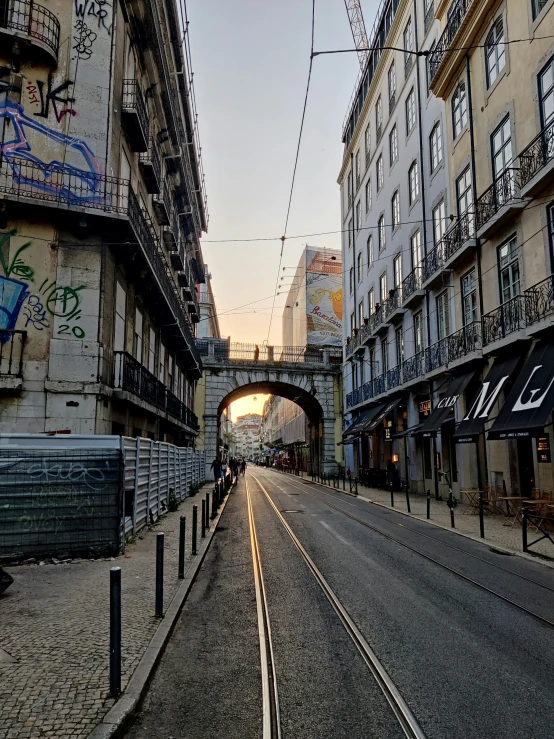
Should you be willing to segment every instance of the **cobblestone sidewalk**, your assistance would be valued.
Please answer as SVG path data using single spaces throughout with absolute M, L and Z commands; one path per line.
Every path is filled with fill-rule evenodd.
M 159 625 L 159 620 L 154 617 L 155 568 L 155 534 L 160 531 L 165 532 L 164 609 L 168 607 L 178 587 L 178 551 L 179 517 L 186 514 L 187 520 L 185 564 L 187 569 L 194 563 L 191 553 L 192 506 L 197 503 L 200 513 L 202 496 L 212 488 L 208 484 L 199 494 L 182 502 L 179 511 L 165 515 L 156 525 L 140 532 L 135 542 L 126 547 L 125 555 L 113 559 L 93 560 L 74 560 L 67 564 L 34 565 L 5 568 L 16 581 L 0 598 L 0 739 L 54 737 L 58 739 L 85 738 L 115 702 L 109 695 L 109 569 L 116 565 L 122 567 L 122 689 L 124 689 Z

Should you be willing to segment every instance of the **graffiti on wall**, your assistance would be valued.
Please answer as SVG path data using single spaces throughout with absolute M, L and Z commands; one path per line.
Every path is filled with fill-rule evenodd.
M 104 30 L 111 36 L 112 24 L 112 4 L 106 0 L 74 0 L 75 14 L 78 19 L 88 18 L 89 23 L 96 23 L 99 30 Z
M 93 45 L 97 37 L 97 34 L 91 30 L 85 22 L 80 19 L 78 19 L 75 24 L 76 35 L 73 38 L 76 44 L 72 47 L 76 52 L 77 58 L 87 60 L 92 56 L 93 50 Z
M 52 86 L 52 74 L 48 73 L 46 85 L 41 79 L 36 81 L 40 98 L 40 111 L 33 114 L 40 117 L 48 118 L 51 105 L 56 119 L 59 123 L 65 115 L 77 115 L 72 106 L 76 99 L 69 96 L 69 88 L 73 86 L 73 82 L 67 79 L 59 85 L 54 88 Z

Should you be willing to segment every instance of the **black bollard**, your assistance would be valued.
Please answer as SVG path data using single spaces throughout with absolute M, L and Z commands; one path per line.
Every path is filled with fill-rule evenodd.
M 450 508 L 451 528 L 455 528 L 454 511 L 454 503 L 452 491 L 450 491 L 449 494 L 448 504 Z
M 527 515 L 527 510 L 524 505 L 522 508 L 522 540 L 523 552 L 528 552 L 527 531 L 527 522 L 528 524 Z
M 155 596 L 155 613 L 156 617 L 161 618 L 163 617 L 163 582 L 164 560 L 164 533 L 157 533 L 156 538 L 156 573 Z
M 395 508 L 394 507 L 394 491 L 393 484 L 391 481 L 390 486 L 391 505 L 391 507 Z
M 407 482 L 406 481 L 405 490 L 406 497 L 407 509 L 408 513 L 411 513 L 410 498 L 409 494 L 409 490 Z
M 197 555 L 197 538 L 198 516 L 198 509 L 197 505 L 193 505 L 193 511 L 192 534 L 192 555 Z
M 113 698 L 117 696 L 121 693 L 121 567 L 114 567 L 110 569 L 110 692 Z
M 179 579 L 184 579 L 185 553 L 186 520 L 186 516 L 180 516 L 179 543 L 178 573 Z
M 210 497 L 209 492 L 207 492 L 205 497 L 206 503 L 206 513 L 205 517 L 206 529 L 209 530 L 210 526 Z
M 484 527 L 484 517 L 483 502 L 483 498 L 482 493 L 479 493 L 479 513 L 480 535 L 481 538 L 485 538 Z
M 206 510 L 205 512 L 206 506 L 206 502 L 203 498 L 202 502 L 201 521 L 201 537 L 205 539 L 206 533 Z
M 430 517 L 430 513 L 431 497 L 431 493 L 430 489 L 427 489 L 427 513 L 426 517 L 429 521 Z

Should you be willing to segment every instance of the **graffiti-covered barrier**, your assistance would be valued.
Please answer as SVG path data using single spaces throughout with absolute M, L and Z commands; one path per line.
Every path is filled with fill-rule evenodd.
M 48 556 L 93 556 L 118 553 L 123 546 L 126 534 L 135 533 L 148 524 L 155 522 L 171 505 L 171 500 L 180 501 L 202 484 L 204 475 L 204 453 L 146 439 L 95 435 L 59 435 L 55 436 L 4 434 L 0 438 L 0 560 L 9 561 Z

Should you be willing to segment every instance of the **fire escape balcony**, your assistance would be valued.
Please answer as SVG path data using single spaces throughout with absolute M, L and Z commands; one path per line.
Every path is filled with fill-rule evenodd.
M 23 330 L 0 329 L 0 389 L 4 390 L 9 389 L 21 389 L 23 376 L 23 351 L 27 336 L 27 332 Z M 8 309 L 3 308 L 3 318 L 9 321 L 10 315 Z M 21 289 L 21 282 L 18 287 Z
M 507 168 L 497 177 L 493 183 L 477 200 L 475 211 L 475 215 L 477 234 L 478 238 L 489 238 L 499 229 L 503 226 L 506 220 L 525 207 L 526 201 L 521 195 L 519 183 L 519 169 Z
M 161 178 L 161 162 L 158 147 L 155 138 L 151 136 L 148 142 L 148 146 L 147 150 L 139 155 L 139 164 L 148 194 L 157 194 L 160 192 Z
M 164 183 L 159 194 L 153 195 L 152 202 L 158 224 L 162 226 L 171 224 L 172 214 L 172 207 L 169 189 L 166 183 Z
M 474 254 L 476 249 L 475 228 L 475 217 L 473 212 L 466 211 L 462 216 L 455 220 L 452 226 L 448 229 L 435 248 L 422 259 L 423 275 L 423 288 L 429 288 L 442 281 L 443 272 L 454 268 L 462 261 L 467 259 Z
M 0 37 L 3 46 L 9 39 L 13 43 L 17 41 L 25 43 L 32 49 L 34 48 L 47 55 L 56 67 L 57 66 L 60 34 L 60 25 L 58 19 L 52 12 L 42 5 L 26 0 L 4 0 L 0 4 Z
M 456 36 L 470 7 L 475 0 L 454 0 L 449 10 L 447 23 L 435 47 L 430 53 L 428 57 L 428 69 L 430 86 L 432 86 L 439 69 L 446 58 Z
M 122 91 L 122 120 L 124 124 L 133 152 L 146 152 L 148 149 L 149 131 L 149 122 L 148 113 L 144 97 L 139 84 L 137 80 L 124 79 Z
M 482 356 L 481 329 L 481 321 L 475 321 L 463 327 L 457 331 L 447 336 L 425 349 L 425 374 L 436 374 L 446 367 L 452 368 L 468 362 Z
M 521 197 L 533 197 L 554 179 L 554 118 L 541 131 L 519 155 Z
M 511 344 L 516 340 L 525 338 L 526 317 L 525 312 L 525 296 L 519 295 L 507 301 L 495 309 L 483 315 L 482 320 L 482 339 L 483 345 L 496 350 L 502 345 Z
M 402 290 L 403 306 L 407 308 L 421 301 L 425 295 L 425 291 L 423 288 L 423 268 L 421 263 L 415 267 L 402 282 Z
M 554 273 L 545 279 L 524 291 L 525 305 L 525 315 L 528 333 L 532 334 L 549 327 L 552 325 L 554 314 Z

